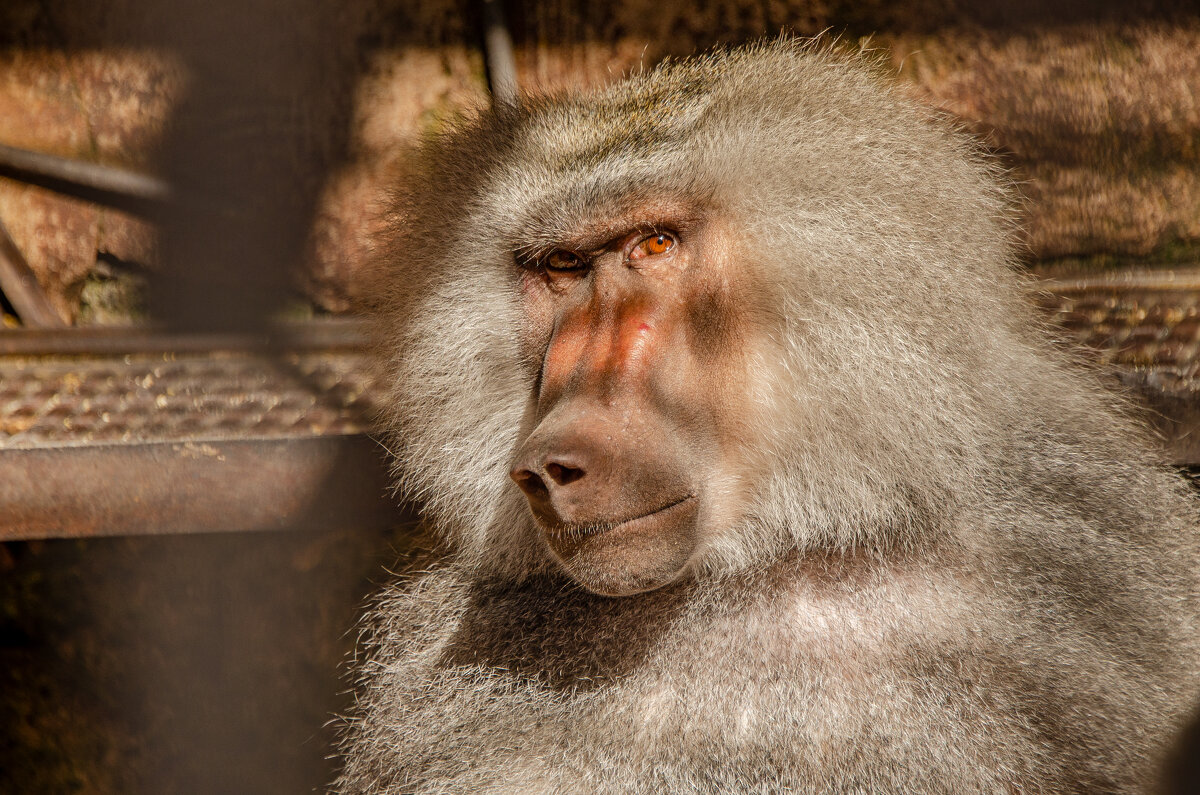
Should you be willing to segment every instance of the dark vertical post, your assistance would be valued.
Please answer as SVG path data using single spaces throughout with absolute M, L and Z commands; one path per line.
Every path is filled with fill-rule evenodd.
M 151 312 L 171 327 L 192 331 L 254 329 L 283 304 L 293 288 L 292 271 L 304 255 L 309 226 L 326 172 L 334 159 L 342 155 L 355 73 L 352 9 L 331 0 L 298 4 L 287 0 L 179 0 L 170 6 L 166 44 L 177 52 L 189 73 L 189 90 L 172 117 L 164 147 L 162 173 L 174 191 L 162 217 L 164 272 L 151 282 Z

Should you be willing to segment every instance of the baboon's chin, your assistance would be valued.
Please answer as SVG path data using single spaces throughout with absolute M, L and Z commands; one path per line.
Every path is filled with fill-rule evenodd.
M 601 524 L 591 527 L 552 528 L 543 526 L 542 533 L 552 553 L 571 577 L 590 592 L 607 596 L 626 596 L 663 587 L 681 576 L 698 543 L 698 499 L 690 496 L 659 510 L 615 525 Z

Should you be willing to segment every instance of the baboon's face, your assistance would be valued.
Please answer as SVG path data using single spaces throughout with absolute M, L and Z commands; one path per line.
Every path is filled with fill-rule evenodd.
M 660 587 L 683 575 L 715 525 L 728 520 L 732 507 L 725 473 L 731 469 L 735 383 L 744 372 L 739 341 L 744 333 L 732 309 L 738 282 L 727 266 L 728 247 L 721 231 L 699 214 L 664 208 L 646 208 L 597 224 L 522 262 L 521 295 L 525 318 L 524 355 L 538 370 L 534 388 L 535 426 L 516 453 L 510 474 L 527 498 L 546 545 L 568 573 L 586 588 L 601 594 L 624 595 Z

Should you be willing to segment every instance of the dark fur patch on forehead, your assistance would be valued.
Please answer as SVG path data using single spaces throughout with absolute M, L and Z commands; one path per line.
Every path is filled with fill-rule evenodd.
M 581 167 L 600 167 L 613 157 L 646 157 L 692 144 L 712 86 L 712 78 L 703 78 L 666 67 L 638 80 L 640 90 L 607 93 L 597 98 L 581 99 L 530 107 L 529 128 L 534 137 L 544 139 L 548 144 L 544 150 L 547 165 L 556 172 L 577 173 Z

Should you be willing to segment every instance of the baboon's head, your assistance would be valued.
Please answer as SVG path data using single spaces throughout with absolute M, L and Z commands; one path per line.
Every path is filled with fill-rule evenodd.
M 1012 311 L 1003 197 L 968 141 L 894 90 L 862 60 L 786 43 L 668 65 L 592 96 L 547 99 L 489 113 L 427 149 L 428 169 L 412 188 L 396 243 L 389 249 L 383 306 L 391 416 L 402 481 L 477 565 L 512 574 L 556 568 L 596 593 L 622 595 L 658 587 L 695 572 L 729 571 L 790 549 L 906 543 L 963 497 L 1004 405 L 988 399 L 1013 356 L 992 354 L 994 338 L 1007 336 Z
M 628 207 L 607 207 L 602 215 L 555 236 L 553 246 L 522 252 L 519 297 L 523 315 L 522 354 L 533 380 L 527 433 L 515 453 L 510 475 L 525 495 L 546 545 L 563 567 L 584 586 L 601 593 L 623 594 L 656 587 L 677 578 L 700 548 L 708 527 L 728 519 L 716 515 L 727 506 L 718 496 L 744 462 L 737 454 L 738 418 L 746 415 L 746 380 L 744 322 L 733 295 L 739 287 L 723 231 L 700 203 L 660 193 L 655 198 L 632 196 Z M 639 175 L 627 175 L 634 184 L 644 179 Z

